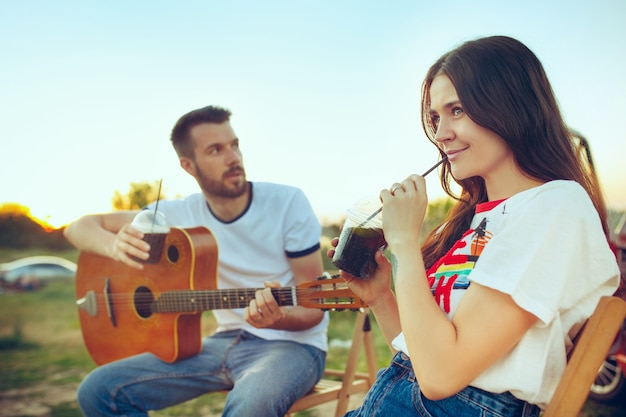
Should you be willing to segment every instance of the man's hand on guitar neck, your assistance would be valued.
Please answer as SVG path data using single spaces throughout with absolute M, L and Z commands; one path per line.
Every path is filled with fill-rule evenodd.
M 271 291 L 271 288 L 280 288 L 280 284 L 278 281 L 266 282 L 263 284 L 267 287 L 262 290 L 257 290 L 255 294 L 255 299 L 251 299 L 249 306 L 244 309 L 244 319 L 251 325 L 257 328 L 271 328 L 277 323 L 284 319 L 286 315 L 286 310 L 277 303 Z

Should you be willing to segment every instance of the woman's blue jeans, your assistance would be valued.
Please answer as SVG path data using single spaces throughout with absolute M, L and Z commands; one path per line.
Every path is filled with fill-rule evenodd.
M 312 346 L 286 341 L 270 341 L 259 338 L 242 330 L 218 333 L 203 340 L 203 350 L 199 355 L 173 363 L 163 362 L 151 354 L 142 354 L 104 365 L 93 370 L 79 386 L 78 399 L 83 414 L 88 417 L 121 416 L 147 416 L 147 411 L 161 409 L 180 403 L 212 391 L 229 390 L 222 416 L 244 417 L 273 416 L 283 417 L 292 404 L 311 389 L 323 375 L 326 353 Z
M 363 404 L 357 409 L 348 413 L 343 417 L 380 417 L 403 416 L 440 417 L 539 417 L 539 408 L 516 398 L 509 393 L 497 394 L 491 393 L 472 387 L 468 387 L 455 395 L 443 400 L 435 401 L 429 400 L 422 395 L 414 375 L 409 358 L 404 353 L 397 353 L 394 357 L 390 366 L 379 371 L 376 381 L 367 394 Z

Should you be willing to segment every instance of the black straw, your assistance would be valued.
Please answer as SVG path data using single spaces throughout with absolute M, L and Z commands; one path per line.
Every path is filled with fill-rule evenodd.
M 160 196 L 162 183 L 163 179 L 162 178 L 159 182 L 159 184 L 157 196 L 157 200 L 155 206 L 154 214 L 152 222 L 152 231 L 154 231 L 155 221 L 156 223 L 156 218 L 158 207 Z
M 445 156 L 421 175 L 424 177 L 434 170 L 441 164 L 445 161 L 447 160 L 447 156 Z M 374 212 L 363 221 L 359 226 L 361 227 L 364 225 L 376 216 L 382 211 L 382 206 Z

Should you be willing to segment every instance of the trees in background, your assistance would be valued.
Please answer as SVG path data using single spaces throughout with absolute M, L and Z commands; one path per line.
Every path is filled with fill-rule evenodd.
M 70 248 L 70 244 L 64 239 L 62 229 L 51 229 L 46 225 L 32 216 L 28 207 L 15 203 L 5 203 L 0 206 L 0 247 L 6 247 L 18 249 L 37 247 L 58 250 L 64 250 Z
M 153 182 L 131 182 L 129 189 L 126 194 L 122 194 L 120 191 L 116 190 L 112 199 L 112 205 L 115 210 L 135 210 L 140 209 L 157 200 L 157 199 L 161 200 L 166 198 L 162 190 L 159 192 L 159 181 Z
M 71 245 L 67 242 L 63 235 L 63 229 L 52 229 L 44 222 L 32 216 L 29 208 L 18 203 L 2 203 L 0 207 L 0 247 L 17 249 L 36 248 L 43 248 L 55 250 L 63 250 L 70 249 Z M 112 205 L 114 210 L 126 210 L 139 209 L 156 200 L 159 193 L 159 181 L 153 182 L 132 182 L 126 195 L 116 190 L 112 198 Z M 165 198 L 162 191 L 159 199 Z

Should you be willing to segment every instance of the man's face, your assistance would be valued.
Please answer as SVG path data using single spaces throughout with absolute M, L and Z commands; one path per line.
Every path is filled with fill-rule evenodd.
M 196 179 L 202 190 L 206 193 L 219 197 L 234 198 L 243 195 L 247 189 L 247 184 L 242 155 L 239 146 L 239 140 L 236 136 L 229 122 L 219 124 L 209 123 L 202 123 L 192 128 L 190 132 L 192 142 L 194 146 L 194 158 L 180 157 L 181 166 Z

